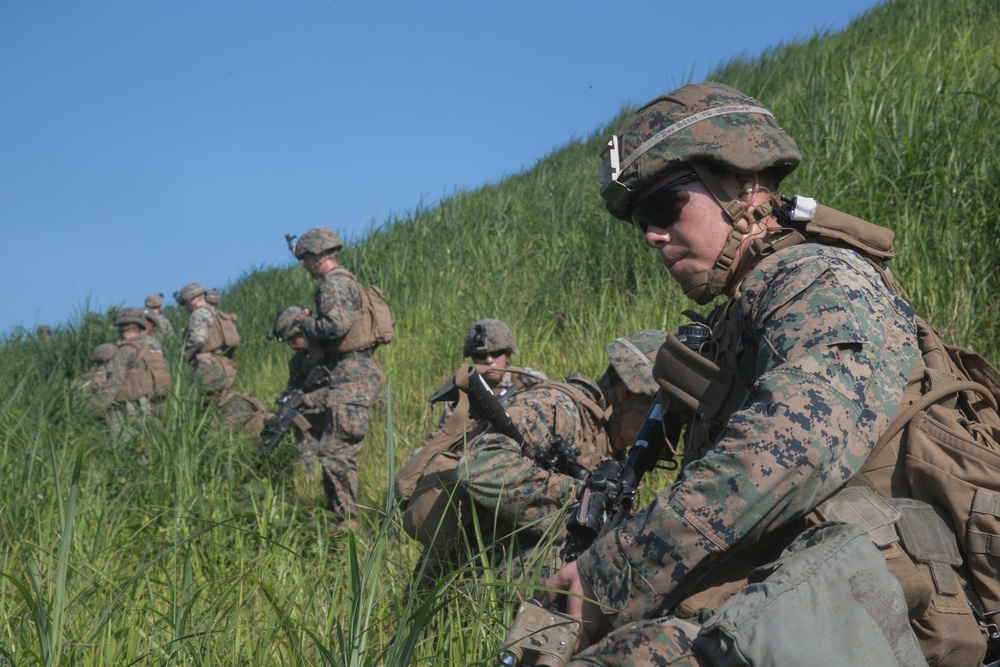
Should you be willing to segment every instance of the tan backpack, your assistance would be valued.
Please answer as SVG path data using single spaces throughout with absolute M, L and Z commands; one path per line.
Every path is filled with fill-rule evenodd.
M 886 470 L 903 468 L 909 497 L 926 502 L 945 511 L 951 521 L 970 584 L 986 612 L 1000 610 L 1000 442 L 1000 415 L 996 409 L 1000 400 L 1000 372 L 982 357 L 966 349 L 945 345 L 936 331 L 918 316 L 918 340 L 925 367 L 910 378 L 901 410 L 877 444 L 861 472 L 879 488 L 895 496 L 902 481 L 886 479 Z M 895 465 L 902 458 L 903 466 Z
M 337 267 L 334 272 L 348 276 L 357 284 L 361 300 L 360 317 L 356 318 L 350 329 L 336 345 L 335 353 L 341 353 L 372 348 L 393 342 L 395 321 L 394 316 L 380 288 L 374 285 L 364 288 L 352 273 L 341 267 Z
M 212 324 L 207 337 L 201 348 L 201 352 L 214 352 L 218 350 L 224 350 L 227 356 L 231 356 L 240 345 L 240 338 L 236 323 L 238 318 L 237 314 L 226 313 L 213 308 L 213 317 Z

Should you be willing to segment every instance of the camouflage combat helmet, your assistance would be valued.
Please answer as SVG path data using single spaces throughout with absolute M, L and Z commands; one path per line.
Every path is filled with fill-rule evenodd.
M 509 327 L 502 321 L 495 319 L 484 319 L 472 324 L 465 337 L 463 347 L 463 356 L 470 357 L 494 352 L 507 351 L 512 355 L 518 353 L 519 349 Z
M 92 353 L 92 361 L 96 363 L 103 364 L 111 360 L 117 350 L 117 346 L 111 343 L 104 343 L 95 347 Z
M 213 288 L 206 291 L 205 298 L 208 303 L 214 306 L 218 306 L 221 300 L 221 294 L 218 289 Z
M 179 292 L 175 292 L 174 296 L 178 303 L 183 304 L 190 302 L 192 299 L 206 294 L 206 289 L 198 283 L 189 283 L 182 288 Z
M 292 251 L 296 258 L 301 261 L 309 254 L 318 255 L 331 251 L 338 250 L 345 245 L 337 233 L 326 227 L 314 227 L 303 234 L 294 245 Z M 286 237 L 291 247 L 291 240 L 295 237 Z
M 619 219 L 630 221 L 637 203 L 662 188 L 671 188 L 675 182 L 664 182 L 664 178 L 681 167 L 689 167 L 693 173 L 688 180 L 699 179 L 732 222 L 733 228 L 712 269 L 681 280 L 682 290 L 703 305 L 721 294 L 743 238 L 751 225 L 769 215 L 781 202 L 775 192 L 767 202 L 748 208 L 724 190 L 713 167 L 739 174 L 755 174 L 769 169 L 779 182 L 800 164 L 801 156 L 794 142 L 777 123 L 771 113 L 753 98 L 725 85 L 710 82 L 688 85 L 651 101 L 634 114 L 605 147 L 599 172 L 602 196 L 610 213 Z
M 116 313 L 114 321 L 114 327 L 119 328 L 129 325 L 135 325 L 144 330 L 150 323 L 144 310 L 139 308 L 123 308 Z
M 51 329 L 48 325 L 44 324 L 39 324 L 36 328 L 35 332 L 38 337 L 43 338 L 49 338 L 51 335 Z
M 769 168 L 775 169 L 779 181 L 799 165 L 801 156 L 794 142 L 777 123 L 771 113 L 752 97 L 725 85 L 709 82 L 688 85 L 651 101 L 636 112 L 604 148 L 600 172 L 601 194 L 611 215 L 626 221 L 630 219 L 636 195 L 660 176 L 685 165 L 696 163 L 713 165 L 735 173 L 757 173 Z
M 281 311 L 276 318 L 272 331 L 266 336 L 270 339 L 279 342 L 284 342 L 302 333 L 300 317 L 304 310 L 301 306 L 290 306 Z
M 659 388 L 652 377 L 653 364 L 658 350 L 666 339 L 668 333 L 657 330 L 645 330 L 627 336 L 618 338 L 606 346 L 606 352 L 610 363 L 629 391 L 637 395 L 653 396 Z
M 151 294 L 146 297 L 144 303 L 144 307 L 153 309 L 161 308 L 163 304 L 163 293 L 158 293 L 156 294 Z

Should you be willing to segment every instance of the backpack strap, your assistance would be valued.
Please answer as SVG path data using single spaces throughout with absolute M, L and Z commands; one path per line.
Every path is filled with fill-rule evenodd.
M 869 455 L 869 460 L 873 460 L 895 436 L 903 429 L 905 425 L 919 414 L 944 397 L 964 391 L 972 391 L 984 397 L 995 411 L 998 406 L 996 400 L 988 388 L 979 383 L 971 381 L 956 381 L 947 384 L 932 388 L 897 416 L 883 434 Z

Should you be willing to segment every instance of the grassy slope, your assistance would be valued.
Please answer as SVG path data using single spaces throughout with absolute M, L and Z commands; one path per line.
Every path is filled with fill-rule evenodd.
M 367 636 L 373 650 L 406 644 L 390 633 L 421 625 L 422 613 L 401 610 L 416 549 L 403 536 L 379 536 L 375 511 L 358 524 L 358 546 L 376 580 L 381 595 L 356 593 L 357 610 L 348 614 L 350 546 L 311 506 L 316 484 L 292 477 L 280 466 L 293 455 L 287 442 L 261 478 L 250 474 L 249 441 L 217 432 L 208 413 L 193 400 L 176 356 L 177 384 L 160 428 L 149 428 L 137 446 L 113 441 L 78 406 L 67 381 L 85 369 L 92 346 L 109 338 L 106 322 L 89 324 L 59 328 L 49 342 L 17 334 L 0 347 L 0 651 L 25 664 L 46 663 L 62 652 L 79 664 L 123 664 L 144 656 L 193 664 L 314 664 L 327 648 L 341 665 L 366 650 L 346 639 Z M 999 1 L 907 0 L 876 9 L 843 33 L 769 51 L 762 57 L 729 64 L 712 77 L 752 93 L 771 108 L 800 145 L 807 162 L 784 187 L 894 229 L 900 254 L 893 271 L 918 310 L 953 340 L 1000 362 L 998 295 L 1000 247 L 996 202 L 1000 200 L 1000 102 Z M 689 306 L 634 233 L 605 214 L 595 183 L 597 153 L 619 117 L 586 141 L 573 142 L 498 185 L 456 194 L 435 208 L 390 221 L 344 253 L 342 261 L 365 281 L 380 284 L 397 312 L 397 341 L 378 353 L 391 387 L 392 434 L 398 462 L 419 445 L 436 418 L 425 397 L 460 361 L 460 338 L 470 321 L 491 315 L 512 324 L 523 352 L 517 361 L 559 377 L 572 370 L 601 373 L 604 343 L 634 329 L 675 327 Z M 288 351 L 262 338 L 279 309 L 292 303 L 308 305 L 314 285 L 300 268 L 253 270 L 234 282 L 222 307 L 239 313 L 242 336 L 240 388 L 269 401 L 283 386 Z M 438 645 L 419 644 L 416 653 L 457 664 L 489 656 L 499 628 L 473 619 L 469 607 L 506 614 L 487 590 L 456 591 L 432 622 Z M 363 501 L 381 508 L 387 471 L 387 404 L 382 404 L 364 454 Z M 370 610 L 373 633 L 350 633 L 347 621 L 364 619 Z M 84 453 L 78 484 L 72 474 L 79 451 Z M 342 642 L 329 632 L 338 626 L 348 633 Z

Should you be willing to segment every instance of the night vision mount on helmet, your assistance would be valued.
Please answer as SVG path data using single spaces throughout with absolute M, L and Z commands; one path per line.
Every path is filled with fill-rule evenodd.
M 344 247 L 344 243 L 337 233 L 326 227 L 314 227 L 305 232 L 295 243 L 295 235 L 286 234 L 285 238 L 289 248 L 297 259 L 301 261 L 308 255 L 321 255 L 328 252 L 338 250 Z

